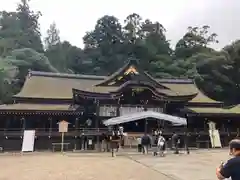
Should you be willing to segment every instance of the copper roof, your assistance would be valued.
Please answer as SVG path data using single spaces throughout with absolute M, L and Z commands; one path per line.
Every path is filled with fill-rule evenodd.
M 189 107 L 188 109 L 196 113 L 207 114 L 240 114 L 240 106 L 238 105 L 236 106 L 231 108 L 211 107 Z
M 108 86 L 95 86 L 108 77 L 102 76 L 96 76 L 68 74 L 42 72 L 30 71 L 28 77 L 27 75 L 26 80 L 22 89 L 15 97 L 37 98 L 66 99 L 72 99 L 72 89 L 78 89 L 84 91 L 99 93 L 108 93 L 116 90 L 120 87 Z M 158 91 L 170 96 L 189 96 L 197 94 L 195 98 L 194 98 L 189 102 L 200 103 L 220 103 L 209 98 L 200 91 L 197 88 L 193 81 L 189 79 L 155 79 L 161 84 L 169 89 L 158 89 Z
M 16 104 L 0 105 L 0 110 L 31 110 L 54 111 L 69 111 L 73 110 L 70 105 L 64 104 L 32 104 L 22 103 L 18 103 Z

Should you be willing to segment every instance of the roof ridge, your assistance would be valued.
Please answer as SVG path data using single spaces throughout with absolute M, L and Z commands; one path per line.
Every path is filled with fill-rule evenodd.
M 101 80 L 105 80 L 109 78 L 111 78 L 111 76 L 106 76 L 90 75 L 78 74 L 60 73 L 53 72 L 35 71 L 29 70 L 28 75 L 29 77 L 34 76 L 51 77 L 67 78 L 78 79 L 84 79 Z M 194 80 L 192 79 L 172 78 L 174 79 L 170 78 L 169 79 L 167 78 L 161 79 L 152 77 L 151 75 L 146 72 L 143 73 L 145 73 L 159 83 L 169 83 L 186 84 L 193 84 L 194 82 Z M 119 70 L 122 69 L 121 67 Z
M 99 80 L 103 80 L 107 77 L 105 76 L 90 75 L 76 74 L 60 73 L 49 72 L 37 71 L 29 71 L 28 74 L 29 77 L 34 76 L 51 77 L 67 78 L 78 79 L 86 79 Z
M 175 84 L 194 84 L 194 80 L 192 79 L 186 79 L 188 78 L 184 79 L 180 78 L 176 78 L 170 79 L 172 78 L 168 79 L 157 79 L 159 78 L 155 79 L 160 83 L 164 83 Z

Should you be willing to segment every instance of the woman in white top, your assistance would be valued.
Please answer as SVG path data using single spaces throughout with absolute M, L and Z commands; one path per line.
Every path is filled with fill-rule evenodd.
M 165 144 L 166 140 L 165 139 L 161 134 L 158 138 L 157 146 L 160 156 L 162 156 L 163 158 L 165 149 Z

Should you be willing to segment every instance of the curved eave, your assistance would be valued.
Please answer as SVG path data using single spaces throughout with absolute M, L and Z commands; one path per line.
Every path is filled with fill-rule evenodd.
M 142 82 L 138 81 L 139 82 L 133 81 L 128 81 L 126 82 L 119 87 L 119 88 L 114 91 L 110 91 L 110 93 L 113 93 L 120 92 L 129 86 L 132 87 L 140 88 L 145 87 L 147 87 L 148 88 L 156 91 L 156 89 L 151 83 L 143 81 Z
M 124 72 L 124 71 L 127 67 L 131 65 L 131 61 L 130 61 L 127 63 L 117 71 L 110 76 L 106 78 L 106 79 L 101 82 L 95 85 L 98 86 L 105 86 L 114 79 L 120 74 L 123 72 Z
M 152 83 L 153 83 L 160 88 L 165 89 L 169 89 L 169 88 L 163 85 L 153 78 L 151 75 L 144 71 L 138 68 L 139 67 L 135 64 L 132 64 L 131 60 L 127 62 L 129 63 L 127 63 L 121 68 L 110 76 L 101 82 L 95 85 L 98 86 L 105 86 L 109 84 L 107 83 L 109 83 L 115 79 L 116 79 L 117 76 L 119 76 L 119 74 L 123 73 L 126 69 L 127 68 L 131 66 L 135 66 L 139 71 L 141 73 L 142 73 L 150 79 Z
M 184 95 L 172 96 L 168 96 L 168 98 L 172 101 L 181 101 L 186 102 L 190 101 L 197 96 L 198 93 L 193 93 L 195 94 L 188 95 Z
M 100 98 L 113 99 L 114 99 L 113 95 L 109 93 L 102 93 L 90 92 L 76 89 L 72 89 L 74 98 L 75 96 L 79 96 L 85 98 L 94 99 L 98 98 L 96 99 Z
M 54 110 L 50 110 L 52 111 L 48 110 L 0 110 L 0 115 L 57 115 L 55 116 L 62 115 L 80 115 L 81 113 L 82 112 L 71 110 L 64 111 Z
M 155 79 L 149 74 L 146 72 L 143 73 L 151 80 L 155 83 L 160 87 L 164 89 L 171 89 L 169 88 L 168 87 L 163 85 Z
M 138 83 L 130 82 L 126 82 L 115 91 L 111 91 L 110 93 L 114 95 L 116 97 L 121 97 L 122 93 L 123 90 L 128 86 L 136 86 L 136 88 L 140 88 L 144 87 L 151 91 L 153 95 L 152 97 L 156 99 L 157 100 L 167 100 L 167 98 L 166 94 L 162 93 L 159 93 L 156 88 L 149 83 L 147 83 L 139 85 Z

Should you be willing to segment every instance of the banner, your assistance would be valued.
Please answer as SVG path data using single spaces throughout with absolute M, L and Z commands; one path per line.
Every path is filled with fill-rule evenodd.
M 35 130 L 25 130 L 24 133 L 22 147 L 22 152 L 33 152 L 34 150 L 35 133 Z

